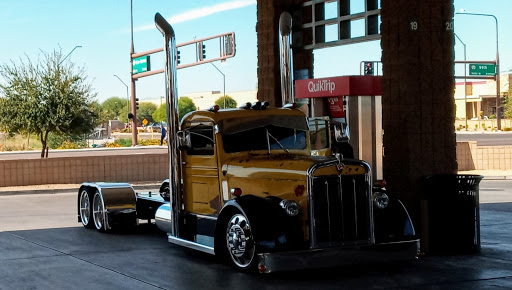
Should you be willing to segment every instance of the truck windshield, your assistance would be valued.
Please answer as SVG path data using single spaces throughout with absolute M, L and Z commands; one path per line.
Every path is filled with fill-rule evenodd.
M 268 116 L 257 118 L 250 118 L 243 120 L 227 120 L 221 125 L 222 129 L 223 146 L 226 153 L 262 150 L 279 150 L 287 152 L 290 150 L 301 150 L 306 149 L 306 140 L 307 124 L 304 117 L 296 116 Z

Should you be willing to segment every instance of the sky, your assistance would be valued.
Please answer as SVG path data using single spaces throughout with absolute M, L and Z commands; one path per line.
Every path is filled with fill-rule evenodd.
M 130 86 L 130 0 L 0 0 L 0 62 L 18 61 L 29 57 L 34 60 L 41 56 L 41 51 L 61 50 L 63 55 L 73 52 L 65 59 L 84 67 L 100 103 L 112 96 L 126 97 L 126 85 Z M 134 49 L 136 53 L 163 47 L 163 37 L 154 25 L 154 15 L 158 12 L 168 20 L 175 30 L 177 44 L 222 33 L 235 32 L 236 44 L 236 55 L 223 63 L 214 63 L 225 76 L 226 92 L 257 90 L 256 0 L 235 0 L 195 1 L 133 0 Z M 345 75 L 359 75 L 360 61 L 379 61 L 381 57 L 380 41 L 374 41 L 350 45 L 314 50 L 314 76 L 318 78 Z M 466 60 L 494 60 L 496 56 L 496 26 L 493 17 L 454 15 L 454 31 L 466 45 Z M 499 33 L 500 70 L 504 72 L 512 69 L 512 39 L 509 32 L 512 22 L 510 15 L 512 0 L 454 0 L 455 12 L 463 9 L 468 13 L 494 14 L 498 19 Z M 178 70 L 178 95 L 183 96 L 192 93 L 223 90 L 224 77 L 210 63 Z M 140 100 L 155 99 L 165 95 L 165 86 L 163 74 L 138 79 L 136 83 L 137 96 Z M 154 70 L 163 68 L 164 53 L 151 55 L 151 65 Z M 464 47 L 457 39 L 454 47 L 456 60 L 464 60 Z M 456 75 L 463 75 L 463 66 L 456 65 Z M 351 0 L 356 9 L 363 0 Z M 206 47 L 207 57 L 210 50 Z M 122 82 L 114 76 L 118 75 Z

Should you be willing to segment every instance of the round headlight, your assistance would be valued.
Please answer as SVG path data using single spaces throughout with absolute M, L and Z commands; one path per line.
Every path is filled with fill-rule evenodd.
M 380 192 L 375 192 L 373 195 L 373 200 L 374 204 L 377 208 L 382 209 L 386 208 L 389 204 L 389 198 L 386 193 Z
M 291 200 L 282 200 L 280 203 L 280 205 L 285 211 L 289 216 L 294 216 L 298 215 L 299 211 L 299 206 L 295 201 Z

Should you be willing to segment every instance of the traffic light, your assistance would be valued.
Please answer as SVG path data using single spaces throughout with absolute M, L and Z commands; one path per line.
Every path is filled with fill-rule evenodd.
M 140 98 L 135 98 L 135 104 L 137 111 L 139 108 L 139 101 L 138 103 L 139 99 Z
M 374 75 L 373 64 L 373 62 L 364 62 L 364 75 Z
M 127 115 L 128 119 L 133 119 L 134 116 L 133 113 L 129 112 Z
M 234 55 L 235 49 L 234 45 L 234 41 L 232 35 L 227 35 L 225 38 L 225 54 L 228 55 Z
M 203 42 L 198 42 L 197 45 L 197 52 L 199 60 L 199 61 L 203 61 L 206 57 L 205 44 L 204 46 Z
M 181 51 L 177 50 L 177 57 L 176 55 L 177 60 L 177 64 L 180 64 L 181 60 L 180 59 L 180 52 Z

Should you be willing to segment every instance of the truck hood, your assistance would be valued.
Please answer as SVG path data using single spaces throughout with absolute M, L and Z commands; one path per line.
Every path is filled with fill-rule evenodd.
M 324 162 L 332 158 L 320 156 L 274 155 L 259 155 L 257 156 L 251 156 L 239 157 L 228 160 L 222 168 L 222 173 L 228 180 L 232 178 L 267 179 L 292 180 L 299 181 L 297 180 L 305 181 L 308 169 L 314 164 Z

